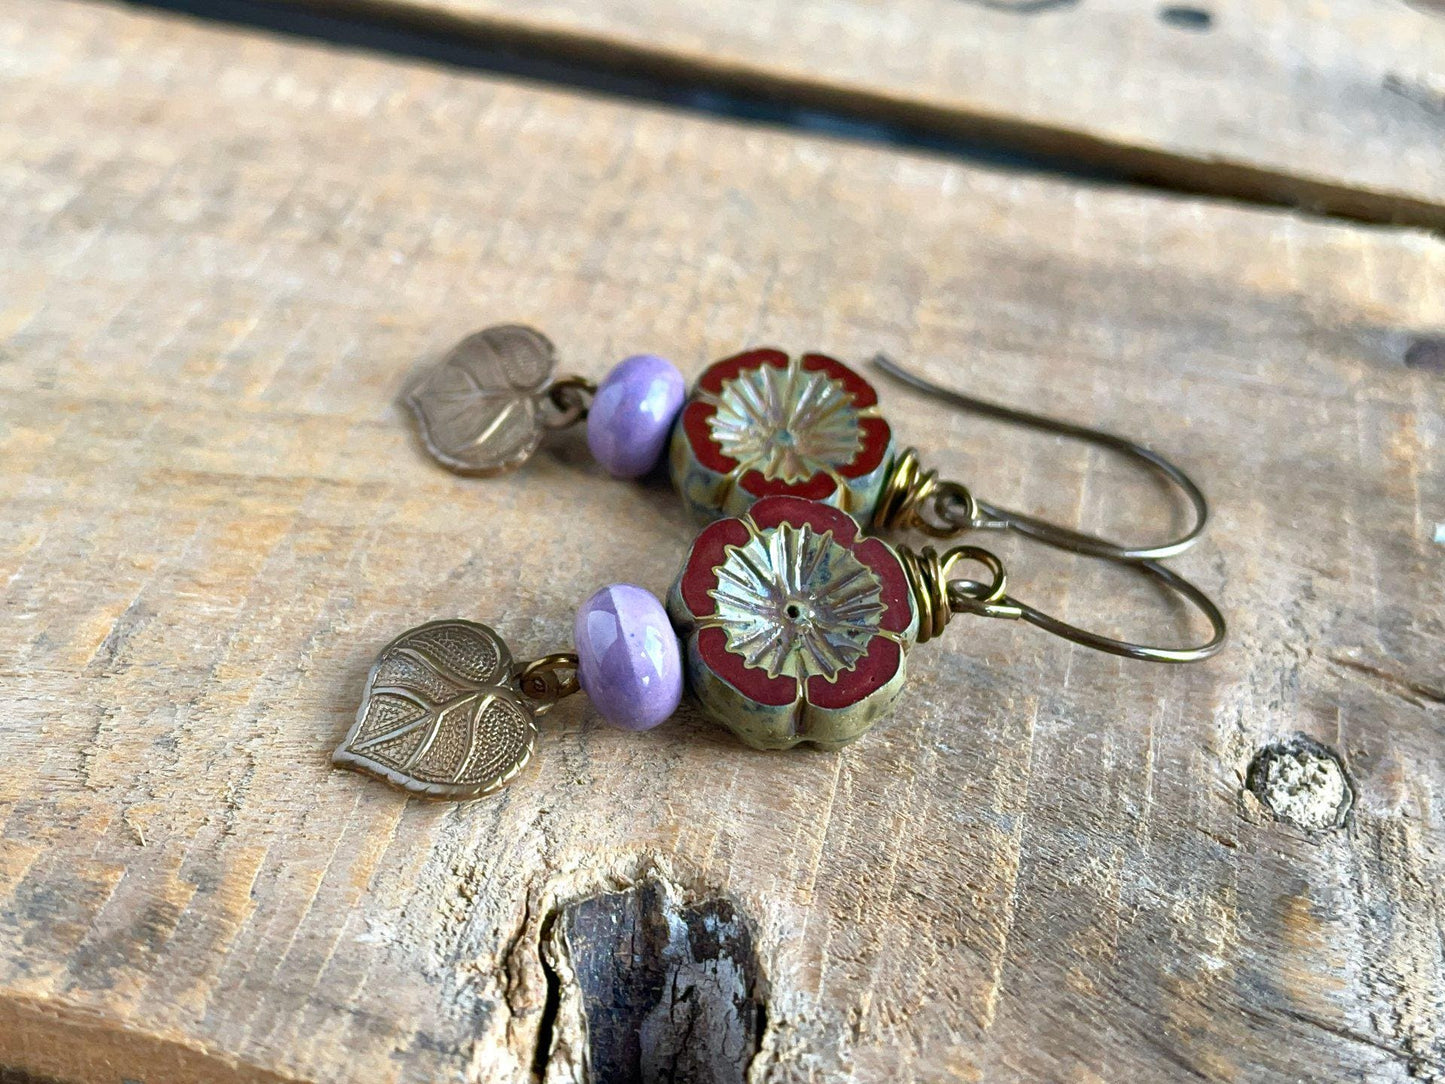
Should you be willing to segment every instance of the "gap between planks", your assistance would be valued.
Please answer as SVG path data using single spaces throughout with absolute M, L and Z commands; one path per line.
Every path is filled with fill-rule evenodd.
M 526 17 L 475 10 L 459 11 L 402 0 L 300 0 L 268 4 L 257 0 L 126 0 L 132 4 L 329 43 L 635 99 L 661 101 L 674 108 L 918 150 L 1024 170 L 1060 174 L 1091 182 L 1143 187 L 1375 224 L 1445 230 L 1445 204 L 1401 191 L 1384 191 L 1253 163 L 1228 152 L 1190 153 L 1161 149 L 1033 117 L 974 109 L 955 101 L 941 105 L 815 72 L 804 76 L 753 63 L 600 33 L 524 21 Z

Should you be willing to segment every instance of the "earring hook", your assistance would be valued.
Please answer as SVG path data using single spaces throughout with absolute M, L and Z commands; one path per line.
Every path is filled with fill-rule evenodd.
M 1005 564 L 991 551 L 974 545 L 960 545 L 940 555 L 932 545 L 916 551 L 906 545 L 897 548 L 918 614 L 917 643 L 925 643 L 942 633 L 954 615 L 964 613 L 988 617 L 1023 620 L 1070 641 L 1108 653 L 1154 662 L 1181 663 L 1200 661 L 1217 653 L 1228 638 L 1225 619 L 1215 604 L 1191 582 L 1154 561 L 1116 561 L 1125 568 L 1146 573 L 1195 607 L 1211 623 L 1211 638 L 1200 646 L 1179 648 L 1145 645 L 1109 637 L 1068 623 L 1010 595 Z M 983 566 L 990 573 L 988 582 L 949 577 L 956 565 L 969 561 Z
M 1177 555 L 1190 547 L 1201 535 L 1209 518 L 1206 496 L 1185 472 L 1151 449 L 1115 434 L 981 399 L 934 383 L 899 365 L 881 352 L 872 359 L 872 364 L 893 379 L 957 408 L 1008 423 L 1069 437 L 1118 453 L 1145 465 L 1177 487 L 1193 511 L 1193 523 L 1187 531 L 1167 543 L 1150 546 L 1125 545 L 971 497 L 971 512 L 978 526 L 1007 527 L 1063 550 L 1121 561 L 1153 561 Z
M 1141 660 L 1170 663 L 1189 663 L 1209 658 L 1219 651 L 1228 637 L 1225 619 L 1216 605 L 1198 588 L 1185 578 L 1152 560 L 1120 561 L 1126 567 L 1146 573 L 1194 606 L 1211 624 L 1211 638 L 1202 645 L 1185 648 L 1160 647 L 1121 640 L 1078 627 L 1046 613 L 1007 594 L 1003 565 L 993 554 L 977 547 L 957 547 L 939 559 L 940 573 L 945 583 L 944 589 L 951 612 L 1022 620 L 1070 641 L 1104 652 Z M 971 560 L 985 564 L 993 576 L 989 584 L 964 579 L 946 580 L 948 571 L 960 560 Z

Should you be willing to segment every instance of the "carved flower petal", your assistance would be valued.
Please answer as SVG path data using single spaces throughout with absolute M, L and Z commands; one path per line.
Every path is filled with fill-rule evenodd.
M 686 407 L 681 416 L 680 424 L 696 458 L 701 465 L 720 474 L 728 474 L 738 467 L 737 461 L 724 454 L 711 435 L 710 422 L 717 410 L 714 404 L 694 399 Z
M 852 398 L 855 408 L 860 410 L 876 405 L 878 401 L 876 391 L 866 379 L 838 360 L 826 355 L 815 353 L 811 353 L 804 356 L 801 363 L 805 370 L 822 372 L 843 384 Z
M 795 496 L 782 495 L 766 497 L 754 504 L 748 514 L 757 528 L 763 530 L 786 522 L 794 526 L 811 525 L 819 534 L 831 531 L 836 542 L 844 546 L 850 546 L 858 537 L 858 525 L 849 515 L 833 507 Z
M 884 419 L 877 417 L 865 417 L 859 419 L 859 429 L 863 437 L 863 443 L 857 454 L 851 462 L 838 468 L 838 473 L 845 478 L 857 478 L 868 474 L 879 466 L 890 449 L 892 437 L 890 427 Z
M 837 488 L 837 482 L 828 474 L 820 471 L 804 482 L 789 483 L 781 479 L 768 480 L 759 471 L 751 470 L 744 474 L 739 483 L 740 488 L 758 499 L 779 495 L 788 495 L 799 499 L 822 501 L 833 495 Z
M 798 699 L 798 680 L 785 674 L 770 678 L 764 669 L 746 666 L 741 657 L 727 650 L 725 633 L 720 628 L 704 628 L 697 633 L 697 653 L 712 672 L 758 704 L 777 707 L 792 704 Z
M 806 701 L 813 706 L 826 709 L 847 709 L 859 703 L 892 680 L 903 666 L 903 653 L 898 643 L 885 637 L 875 637 L 871 642 L 867 653 L 856 664 L 852 670 L 838 674 L 835 681 L 830 682 L 820 674 L 810 677 L 806 683 Z
M 801 486 L 818 473 L 829 473 L 856 458 L 865 441 L 851 391 L 826 371 L 808 371 L 800 360 L 780 366 L 772 363 L 770 352 L 766 361 L 743 366 L 722 383 L 720 392 L 702 397 L 718 406 L 708 423 L 709 436 L 723 454 L 736 461 L 741 471 L 756 471 L 769 481 Z
M 723 563 L 725 546 L 742 546 L 750 537 L 747 526 L 740 519 L 722 519 L 711 524 L 698 535 L 685 562 L 678 586 L 678 591 L 685 606 L 696 619 L 716 613 L 716 603 L 709 593 L 717 586 L 717 570 Z
M 721 391 L 724 384 L 733 379 L 743 370 L 768 365 L 784 369 L 788 363 L 788 355 L 783 351 L 773 348 L 759 348 L 740 353 L 713 363 L 699 377 L 697 383 L 698 389 L 715 395 Z
M 875 536 L 863 540 L 853 548 L 854 555 L 874 572 L 880 583 L 882 600 L 886 608 L 881 624 L 882 629 L 896 633 L 904 633 L 914 621 L 914 603 L 910 586 L 900 560 L 892 548 Z
M 917 616 L 904 567 L 895 552 L 882 540 L 860 536 L 857 524 L 837 508 L 789 496 L 762 498 L 743 518 L 719 520 L 701 533 L 670 596 L 669 611 L 687 643 L 689 682 L 706 711 L 750 744 L 763 748 L 783 748 L 806 740 L 832 749 L 857 738 L 887 712 L 905 682 L 905 652 L 916 636 Z

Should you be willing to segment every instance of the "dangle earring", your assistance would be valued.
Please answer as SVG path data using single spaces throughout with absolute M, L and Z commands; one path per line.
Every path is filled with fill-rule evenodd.
M 1204 660 L 1218 651 L 1226 636 L 1223 615 L 1198 588 L 1156 562 L 1190 546 L 1204 528 L 1208 508 L 1197 486 L 1176 467 L 1147 448 L 1108 433 L 993 404 L 928 383 L 879 356 L 881 370 L 958 408 L 1072 437 L 1133 457 L 1178 487 L 1194 511 L 1193 525 L 1162 546 L 1126 546 L 977 500 L 966 487 L 922 468 L 914 449 L 897 450 L 872 385 L 844 364 L 819 353 L 792 358 L 778 350 L 750 350 L 706 368 L 690 395 L 676 367 L 650 354 L 626 359 L 597 384 L 578 376 L 556 379 L 556 352 L 544 335 L 526 327 L 502 325 L 469 336 L 406 396 L 431 455 L 459 473 L 489 475 L 517 467 L 535 451 L 547 431 L 586 421 L 589 447 L 604 468 L 618 477 L 641 477 L 668 455 L 673 482 L 691 509 L 713 522 L 696 537 L 664 605 L 642 587 L 617 583 L 595 593 L 576 612 L 572 647 L 519 664 L 499 635 L 487 626 L 461 619 L 430 622 L 404 633 L 382 651 L 371 670 L 356 718 L 333 761 L 431 797 L 475 798 L 514 779 L 532 755 L 539 718 L 563 697 L 585 691 L 605 721 L 627 730 L 646 730 L 671 716 L 687 686 L 708 716 L 757 748 L 778 749 L 805 742 L 832 750 L 855 740 L 888 713 L 902 688 L 909 648 L 941 634 L 955 613 L 1021 620 L 1093 649 L 1148 661 L 1179 663 Z M 1201 612 L 1212 628 L 1199 647 L 1173 648 L 1130 643 L 1078 628 L 1011 596 L 1001 559 L 977 546 L 898 548 L 865 532 L 910 527 L 941 538 L 981 527 L 1011 528 L 1071 551 L 1106 558 L 1145 575 Z M 986 569 L 987 580 L 955 578 L 953 571 L 967 561 Z
M 1068 551 L 1118 560 L 1158 560 L 1183 552 L 1201 536 L 1209 514 L 1203 493 L 1183 471 L 1156 452 L 1118 435 L 981 400 L 927 381 L 879 354 L 873 363 L 881 372 L 963 411 L 1080 440 L 1135 460 L 1177 489 L 1192 512 L 1192 523 L 1167 543 L 1124 545 L 984 501 L 960 482 L 940 480 L 936 471 L 923 468 L 915 448 L 898 449 L 872 384 L 844 363 L 817 352 L 792 357 L 777 349 L 752 349 L 714 363 L 702 372 L 690 394 L 678 369 L 660 356 L 640 355 L 621 361 L 597 385 L 577 375 L 555 380 L 555 348 L 540 332 L 520 326 L 498 326 L 464 340 L 407 395 L 428 451 L 443 465 L 463 474 L 494 474 L 519 466 L 536 450 L 545 432 L 585 421 L 589 446 L 603 468 L 619 478 L 647 475 L 667 451 L 672 481 L 686 504 L 702 519 L 739 514 L 761 497 L 785 495 L 820 501 L 847 512 L 868 530 L 914 529 L 942 539 L 976 528 L 1012 529 Z
M 718 519 L 698 534 L 668 595 L 667 609 L 644 588 L 622 583 L 603 588 L 578 608 L 571 647 L 519 665 L 497 632 L 466 620 L 435 621 L 410 630 L 385 647 L 371 669 L 354 724 L 333 757 L 335 764 L 368 772 L 413 792 L 434 797 L 475 798 L 515 779 L 532 754 L 538 718 L 563 697 L 584 690 L 605 721 L 627 730 L 648 730 L 673 714 L 687 685 L 705 713 L 757 749 L 783 749 L 805 741 L 834 750 L 856 739 L 888 713 L 904 685 L 908 650 L 940 634 L 955 613 L 1022 620 L 1088 647 L 1138 659 L 1179 664 L 1208 658 L 1222 646 L 1226 626 L 1217 608 L 1196 587 L 1152 560 L 1124 562 L 1197 608 L 1212 626 L 1211 638 L 1196 648 L 1157 647 L 1120 641 L 1067 624 L 1009 595 L 1003 563 L 987 549 L 962 545 L 940 556 L 931 546 L 916 552 L 863 534 L 850 515 L 824 504 L 786 495 L 764 497 L 738 516 Z M 987 580 L 951 578 L 962 562 L 976 562 L 988 572 Z
M 1110 560 L 1142 573 L 1198 610 L 1211 625 L 1210 639 L 1196 647 L 1173 648 L 1126 642 L 1073 626 L 1010 595 L 1004 564 L 994 553 L 977 546 L 958 546 L 941 555 L 930 545 L 918 551 L 863 534 L 854 519 L 831 505 L 790 496 L 767 496 L 737 516 L 714 520 L 696 538 L 668 598 L 668 613 L 684 644 L 688 686 L 707 714 L 754 748 L 779 749 L 807 741 L 832 750 L 857 739 L 890 710 L 903 685 L 909 648 L 938 636 L 957 613 L 1020 620 L 1095 650 L 1153 662 L 1184 663 L 1206 659 L 1222 648 L 1227 632 L 1221 612 L 1198 588 L 1154 560 Z M 966 561 L 982 566 L 989 575 L 983 582 L 951 577 L 955 568 Z
M 1079 439 L 1136 460 L 1179 489 L 1193 512 L 1192 526 L 1176 538 L 1158 545 L 1123 545 L 980 500 L 962 483 L 942 480 L 921 465 L 916 448 L 897 449 L 872 384 L 844 363 L 816 352 L 793 358 L 776 349 L 755 349 L 718 361 L 702 372 L 686 402 L 671 441 L 671 476 L 687 504 L 702 517 L 737 514 L 760 497 L 785 494 L 821 501 L 845 511 L 870 530 L 913 529 L 943 539 L 973 529 L 1012 529 L 1068 551 L 1119 560 L 1157 560 L 1183 552 L 1199 538 L 1207 521 L 1207 503 L 1201 491 L 1184 472 L 1154 451 L 1114 434 L 1000 405 L 932 384 L 880 354 L 872 362 L 881 372 L 953 406 L 1009 423 Z

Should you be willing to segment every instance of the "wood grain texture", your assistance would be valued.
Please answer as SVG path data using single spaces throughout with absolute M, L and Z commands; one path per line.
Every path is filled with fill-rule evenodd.
M 802 104 L 826 106 L 1038 153 L 1068 156 L 1183 190 L 1294 204 L 1366 219 L 1445 228 L 1445 13 L 1436 4 L 1383 0 L 1339 0 L 1314 5 L 1285 0 L 1206 0 L 1197 4 L 1140 3 L 1135 0 L 685 0 L 660 5 L 638 0 L 303 0 L 312 7 L 433 26 L 445 31 L 576 56 L 591 62 L 756 90 Z M 1169 7 L 1202 12 L 1208 26 L 1165 17 Z
M 684 910 L 721 898 L 752 933 L 767 1009 L 751 1080 L 1438 1080 L 1444 1076 L 1445 566 L 1445 377 L 1423 359 L 1445 333 L 1445 245 L 1433 237 L 1064 183 L 675 115 L 89 4 L 8 0 L 0 8 L 0 1044 L 0 1066 L 68 1081 L 573 1081 L 587 1058 L 586 998 L 544 948 L 575 901 L 649 882 Z M 690 711 L 645 736 L 610 731 L 576 698 L 549 714 L 535 762 L 501 798 L 457 807 L 421 802 L 329 765 L 375 652 L 405 626 L 456 614 L 493 623 L 523 655 L 564 646 L 574 606 L 598 584 L 622 579 L 664 590 L 694 529 L 668 489 L 605 480 L 577 441 L 552 442 L 522 472 L 489 481 L 454 478 L 425 459 L 398 398 L 410 373 L 479 325 L 522 319 L 548 330 L 568 367 L 596 376 L 624 352 L 663 351 L 691 373 L 728 350 L 769 342 L 859 358 L 879 348 L 972 391 L 1125 430 L 1169 452 L 1203 479 L 1218 511 L 1209 539 L 1180 565 L 1221 599 L 1234 643 L 1210 664 L 1172 669 L 1096 655 L 1012 623 L 962 620 L 918 652 L 897 716 L 841 755 L 754 753 Z M 1158 514 L 1152 487 L 1077 447 L 1011 435 L 885 387 L 900 435 L 991 499 L 1099 527 Z M 1339 754 L 1355 789 L 1347 826 L 1313 834 L 1272 818 L 1244 783 L 1256 752 L 1299 731 Z M 986 539 L 1005 553 L 1022 598 L 1134 634 L 1183 634 L 1151 598 L 1104 568 Z

